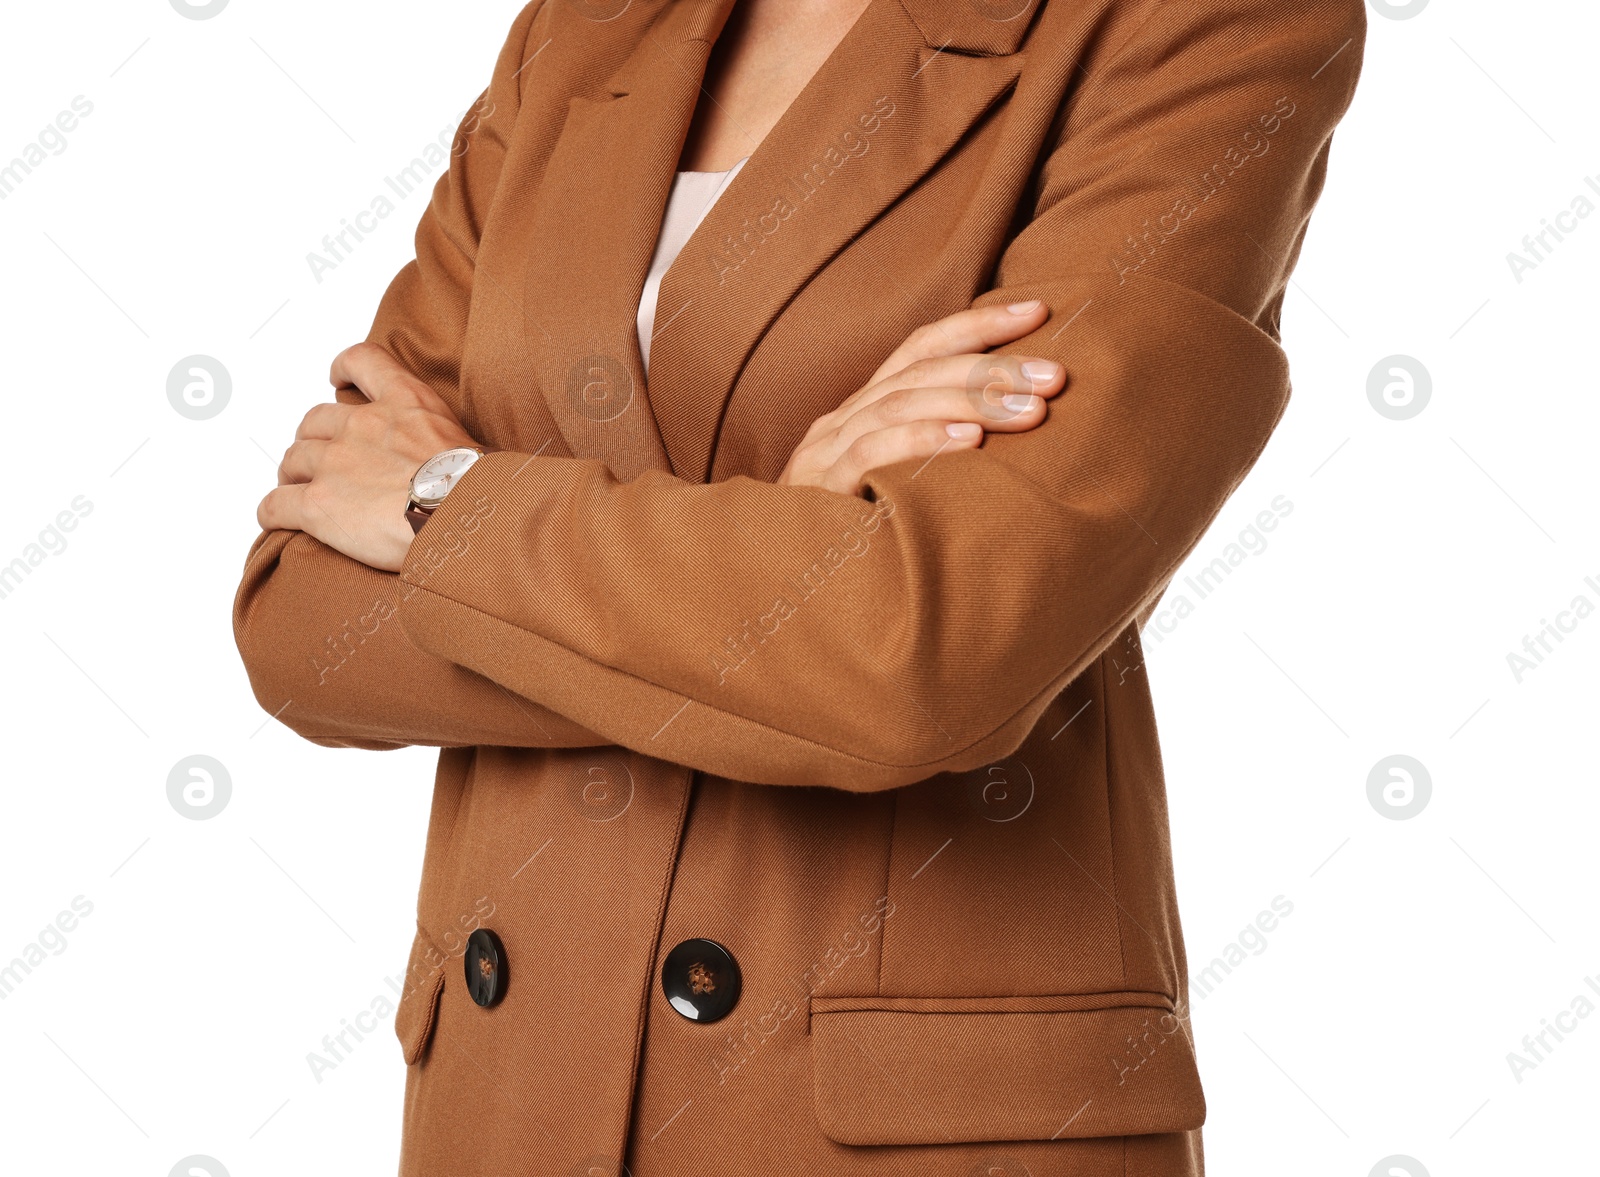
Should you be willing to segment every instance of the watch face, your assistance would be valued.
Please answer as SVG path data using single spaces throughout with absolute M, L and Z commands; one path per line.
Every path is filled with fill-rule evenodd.
M 415 474 L 412 484 L 412 494 L 419 503 L 426 506 L 436 506 L 446 495 L 466 469 L 481 456 L 476 449 L 463 447 L 448 450 L 428 460 Z

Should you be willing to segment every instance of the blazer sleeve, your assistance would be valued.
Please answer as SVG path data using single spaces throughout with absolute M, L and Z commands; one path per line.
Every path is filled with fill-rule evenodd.
M 1289 369 L 1276 340 L 1278 308 L 1324 176 L 1332 133 L 1354 94 L 1366 24 L 1359 0 L 1151 3 L 1151 15 L 1072 96 L 1047 133 L 1025 225 L 1006 246 L 983 304 L 1040 296 L 1051 305 L 1051 321 L 1009 348 L 1063 362 L 1069 384 L 1036 430 L 988 437 L 981 448 L 884 468 L 869 478 L 871 500 L 735 477 L 705 486 L 654 471 L 622 484 L 594 459 L 495 453 L 471 467 L 454 493 L 493 506 L 461 556 L 437 562 L 428 556 L 430 522 L 400 579 L 418 589 L 400 622 L 420 650 L 476 671 L 622 746 L 741 781 L 881 790 L 993 762 L 1017 749 L 1051 700 L 1151 606 L 1259 454 L 1287 403 Z
M 573 722 L 475 672 L 470 654 L 448 660 L 414 645 L 397 619 L 414 592 L 394 574 L 375 571 L 298 531 L 261 532 L 249 551 L 233 607 L 233 629 L 256 699 L 267 710 L 313 743 L 382 750 L 410 745 L 568 747 L 610 743 Z M 437 182 L 416 233 L 416 259 L 401 270 L 381 302 L 369 339 L 387 346 L 459 412 L 458 364 L 481 225 L 499 176 L 509 129 L 517 116 L 520 73 L 541 0 L 520 13 L 497 60 L 490 84 L 459 125 L 446 173 Z

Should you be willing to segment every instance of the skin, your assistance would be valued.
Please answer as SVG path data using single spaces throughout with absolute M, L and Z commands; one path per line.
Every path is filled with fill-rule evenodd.
M 1021 432 L 1044 421 L 1047 401 L 1065 387 L 1061 366 L 1043 358 L 988 352 L 1040 328 L 1050 309 L 1038 301 L 959 312 L 914 331 L 863 387 L 811 426 L 777 480 L 780 485 L 808 485 L 858 497 L 869 472 L 906 459 L 930 460 L 946 452 L 978 447 L 987 432 Z M 378 570 L 399 572 L 415 536 L 404 516 L 412 476 L 425 461 L 448 448 L 477 445 L 439 396 L 378 345 L 361 343 L 338 354 L 329 375 L 335 388 L 355 388 L 367 398 L 365 404 L 321 403 L 306 413 L 279 467 L 279 484 L 259 504 L 256 517 L 263 528 L 299 530 Z M 679 164 L 681 170 L 721 171 L 752 153 L 863 11 L 866 0 L 740 0 L 709 58 L 705 85 Z
M 723 171 L 752 153 L 865 9 L 867 0 L 740 0 L 732 10 L 709 57 L 702 92 L 679 163 L 679 170 Z
M 776 482 L 781 485 L 813 485 L 845 494 L 860 495 L 868 472 L 907 459 L 929 460 L 948 451 L 977 448 L 987 432 L 1021 432 L 1034 428 L 1045 420 L 1047 401 L 1065 388 L 1065 370 L 1053 361 L 1024 355 L 991 353 L 981 350 L 1007 343 L 1036 330 L 1048 317 L 1048 309 L 1039 299 L 1021 303 L 962 311 L 917 329 L 884 363 L 864 387 L 812 425 Z

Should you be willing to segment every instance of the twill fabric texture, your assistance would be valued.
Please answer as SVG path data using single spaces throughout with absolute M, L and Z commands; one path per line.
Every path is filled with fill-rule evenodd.
M 731 168 L 720 172 L 681 171 L 677 173 L 667 199 L 658 235 L 636 313 L 636 324 L 643 375 L 648 378 L 650 349 L 661 281 L 690 235 L 714 204 L 718 196 L 746 160 L 742 159 Z M 663 329 L 671 326 L 670 318 L 663 325 Z
M 260 705 L 309 741 L 344 749 L 439 748 L 412 948 L 394 1026 L 406 1066 L 402 1177 L 500 1172 L 655 1177 L 1187 1176 L 1201 1174 L 1205 1106 L 1173 875 L 1164 777 L 1139 632 L 1170 580 L 1262 451 L 1290 397 L 1279 312 L 1361 64 L 1366 18 L 1358 0 L 874 0 L 718 198 L 661 279 L 647 382 L 634 317 L 708 58 L 733 0 L 538 0 L 520 13 L 416 231 L 416 256 L 386 290 L 370 334 L 443 397 L 491 453 L 468 470 L 394 575 L 370 569 L 297 532 L 265 532 L 250 547 L 234 607 L 235 636 Z M 774 483 L 808 426 L 852 395 L 913 329 L 959 309 L 1040 298 L 1050 320 L 1003 351 L 1059 360 L 1068 379 L 1039 428 L 871 473 L 863 497 Z M 700 937 L 726 947 L 743 977 L 737 1004 L 720 1022 L 693 1022 L 670 1004 L 660 975 L 673 947 Z M 494 1005 L 474 1003 L 464 967 L 501 959 Z M 974 398 L 1000 378 L 985 362 L 971 377 Z M 1176 782 L 1191 791 L 1228 786 L 1221 776 Z

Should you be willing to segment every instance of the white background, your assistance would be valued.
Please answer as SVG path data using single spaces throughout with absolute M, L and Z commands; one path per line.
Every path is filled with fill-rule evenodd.
M 0 565 L 18 557 L 78 495 L 93 507 L 0 606 L 7 754 L 0 845 L 0 968 L 81 897 L 94 907 L 0 1003 L 0 1171 L 167 1175 L 182 1157 L 213 1156 L 233 1175 L 393 1172 L 404 1068 L 387 1019 L 319 1083 L 305 1057 L 380 996 L 407 960 L 434 752 L 341 752 L 307 745 L 256 708 L 232 643 L 228 609 L 275 463 L 341 347 L 364 336 L 382 289 L 407 258 L 424 189 L 318 284 L 305 258 L 468 107 L 484 85 L 519 0 L 234 3 L 213 20 L 184 19 L 164 0 L 7 5 L 0 21 L 0 162 L 20 151 L 81 94 L 94 110 L 0 205 L 6 421 Z M 1278 434 L 1184 572 L 1214 560 L 1279 495 L 1293 509 L 1222 585 L 1183 616 L 1145 639 L 1163 730 L 1183 917 L 1194 971 L 1221 954 L 1279 895 L 1294 909 L 1193 1007 L 1210 1112 L 1205 1142 L 1213 1174 L 1368 1175 L 1382 1157 L 1413 1157 L 1396 1174 L 1594 1173 L 1591 1132 L 1600 1077 L 1600 1015 L 1587 1018 L 1519 1081 L 1506 1059 L 1600 977 L 1594 731 L 1600 615 L 1587 619 L 1518 683 L 1506 656 L 1580 594 L 1600 607 L 1600 548 L 1593 520 L 1597 215 L 1517 282 L 1506 256 L 1600 178 L 1592 52 L 1600 27 L 1593 5 L 1435 1 L 1410 20 L 1371 13 L 1367 62 L 1283 316 L 1296 391 Z M 185 420 L 166 401 L 168 371 L 194 353 L 217 357 L 233 375 L 232 401 L 211 421 Z M 168 804 L 167 773 L 193 753 L 223 762 L 234 792 L 214 820 L 189 821 Z M 1418 817 L 1394 821 L 1368 801 L 1368 771 L 1397 752 L 1426 765 L 1433 795 Z M 1368 373 L 1396 353 L 1425 366 L 1434 390 L 1421 414 L 1392 421 L 1368 403 Z

